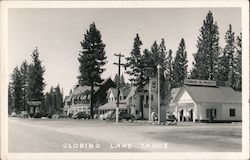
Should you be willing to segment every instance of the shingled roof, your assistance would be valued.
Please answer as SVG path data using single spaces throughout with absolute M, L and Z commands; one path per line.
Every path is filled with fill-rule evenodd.
M 98 108 L 100 110 L 111 110 L 116 109 L 117 105 L 117 102 L 115 101 L 111 101 L 103 105 Z M 119 104 L 119 109 L 126 109 L 126 103 L 123 101 L 122 100 Z
M 198 103 L 204 102 L 208 102 L 213 103 L 211 102 L 220 103 L 241 103 L 242 100 L 241 99 L 242 95 L 241 92 L 235 91 L 230 87 L 216 87 L 198 86 L 194 86 L 184 85 L 180 90 L 176 96 L 174 97 L 174 101 L 175 101 L 179 98 L 180 94 L 180 93 L 184 93 L 182 91 L 186 90 L 195 102 L 200 102 Z

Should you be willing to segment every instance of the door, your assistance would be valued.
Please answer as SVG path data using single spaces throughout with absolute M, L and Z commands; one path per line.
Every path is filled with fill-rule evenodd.
M 193 110 L 192 108 L 189 112 L 189 113 L 190 116 L 189 121 L 193 121 Z
M 208 109 L 206 110 L 207 114 L 207 118 L 209 122 L 213 122 L 214 120 L 215 118 L 216 120 L 216 109 Z

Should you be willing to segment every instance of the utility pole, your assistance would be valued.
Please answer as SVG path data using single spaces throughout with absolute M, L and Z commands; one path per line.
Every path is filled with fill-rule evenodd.
M 160 120 L 160 69 L 162 68 L 161 65 L 158 64 L 157 66 L 158 72 L 158 123 L 159 125 L 161 121 Z
M 118 63 L 113 63 L 116 65 L 118 65 L 118 75 L 117 90 L 117 100 L 116 115 L 116 123 L 118 123 L 119 117 L 119 100 L 120 96 L 119 98 L 120 94 L 120 66 L 125 64 L 121 64 L 121 57 L 124 57 L 124 55 L 121 55 L 121 53 L 117 54 L 113 54 L 116 56 L 118 56 L 119 60 Z

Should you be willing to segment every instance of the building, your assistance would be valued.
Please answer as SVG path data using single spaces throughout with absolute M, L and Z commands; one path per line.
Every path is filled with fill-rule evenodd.
M 141 119 L 148 120 L 149 118 L 149 84 L 146 84 L 142 89 L 138 89 L 138 87 L 134 86 L 132 86 L 130 91 L 125 101 L 130 111 L 130 113 L 134 115 L 136 119 Z M 157 114 L 158 111 L 157 106 L 158 108 L 157 90 L 157 89 L 151 91 L 151 113 L 153 112 Z
M 241 92 L 234 91 L 231 87 L 220 87 L 216 86 L 216 82 L 214 81 L 189 80 L 186 80 L 182 87 L 172 89 L 171 93 L 173 100 L 172 98 L 170 106 L 170 110 L 175 114 L 179 121 L 189 121 L 210 122 L 230 122 L 235 121 L 237 122 L 242 120 L 242 105 Z
M 111 88 L 107 91 L 106 96 L 107 94 L 106 100 L 107 98 L 107 103 L 99 107 L 99 115 L 101 115 L 109 111 L 113 111 L 116 110 L 117 104 L 117 88 Z M 130 90 L 130 88 L 126 87 L 125 88 L 121 88 L 120 90 L 119 101 L 120 99 L 119 104 L 119 111 L 123 111 L 128 112 L 128 108 L 127 108 L 125 99 L 126 99 Z
M 83 112 L 90 113 L 90 99 L 91 99 L 90 95 L 91 87 L 89 86 L 83 86 L 77 85 L 69 95 L 65 97 L 64 113 L 68 114 L 66 115 L 72 114 L 76 114 L 76 113 L 81 111 Z M 111 87 L 115 87 L 115 83 L 110 79 L 112 78 L 109 78 L 105 80 L 100 84 L 96 86 L 94 86 L 94 93 L 93 97 L 94 105 L 94 111 L 97 115 L 97 108 L 101 105 L 105 104 L 107 102 L 106 98 L 106 94 L 107 90 Z

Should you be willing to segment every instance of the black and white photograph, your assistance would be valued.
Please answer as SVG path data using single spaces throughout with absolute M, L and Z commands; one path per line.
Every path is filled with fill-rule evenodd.
M 249 1 L 102 1 L 28 1 L 24 2 L 4 1 L 1 4 L 1 133 L 1 159 L 19 160 L 24 159 L 131 159 L 249 159 L 249 32 Z

